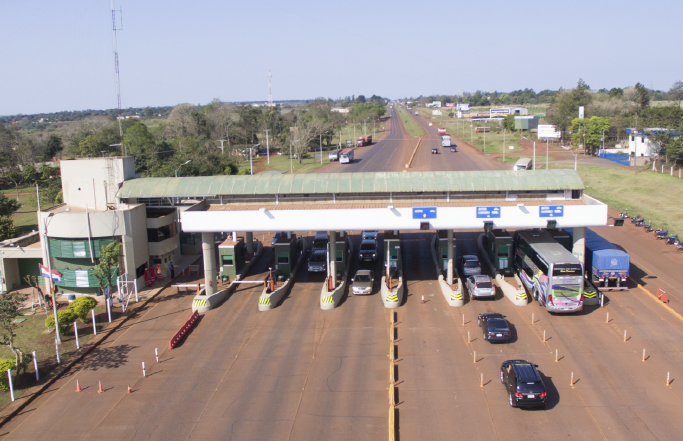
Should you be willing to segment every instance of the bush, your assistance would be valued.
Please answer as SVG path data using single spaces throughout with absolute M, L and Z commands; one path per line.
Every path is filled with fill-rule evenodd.
M 58 317 L 60 328 L 63 332 L 67 330 L 71 327 L 72 323 L 76 321 L 78 317 L 71 309 L 67 309 L 58 312 Z M 55 327 L 54 315 L 50 315 L 45 321 L 45 327 Z
M 88 296 L 84 296 L 76 299 L 69 305 L 68 310 L 70 310 L 79 318 L 82 323 L 86 323 L 86 320 L 91 310 L 97 306 L 97 301 L 92 297 Z M 61 317 L 60 320 L 61 323 Z
M 4 358 L 0 360 L 0 390 L 7 391 L 9 390 L 9 384 L 6 372 L 9 369 L 16 369 L 16 362 L 15 358 Z

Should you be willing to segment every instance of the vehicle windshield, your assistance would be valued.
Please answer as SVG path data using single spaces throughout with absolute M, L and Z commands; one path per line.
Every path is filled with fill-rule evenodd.
M 320 249 L 325 249 L 327 245 L 327 241 L 323 239 L 313 240 L 313 248 Z
M 502 319 L 489 319 L 487 322 L 488 326 L 490 329 L 501 330 L 507 330 L 507 323 Z
M 373 243 L 362 243 L 360 249 L 363 250 L 368 250 L 372 251 L 375 250 L 375 244 Z
M 310 259 L 310 262 L 316 262 L 314 263 L 324 262 L 325 260 L 325 256 L 322 254 L 313 254 Z
M 568 284 L 560 285 L 552 284 L 552 293 L 553 297 L 567 297 L 571 298 L 575 297 L 579 297 L 581 293 L 581 286 L 577 284 L 576 285 L 572 284 Z
M 371 279 L 370 275 L 356 275 L 355 279 L 354 277 L 354 282 L 358 283 L 359 282 L 370 282 L 371 280 Z
M 478 288 L 482 288 L 484 289 L 488 288 L 492 288 L 492 284 L 489 282 L 480 282 L 476 284 L 477 289 Z

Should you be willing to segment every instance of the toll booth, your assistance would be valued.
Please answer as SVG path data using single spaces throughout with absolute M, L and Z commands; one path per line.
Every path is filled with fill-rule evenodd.
M 442 271 L 447 271 L 448 267 L 448 232 L 445 230 L 437 230 L 438 237 L 437 248 L 437 260 Z M 453 249 L 453 256 L 456 256 L 456 243 L 454 238 L 452 243 Z M 454 270 L 455 268 L 455 261 L 454 263 Z
M 513 274 L 512 264 L 513 264 L 512 246 L 513 240 L 512 236 L 505 230 L 499 229 L 494 229 L 486 232 L 484 247 L 486 250 L 490 260 L 498 274 L 509 276 Z
M 228 279 L 233 280 L 245 265 L 245 253 L 246 251 L 243 237 L 238 237 L 236 241 L 233 240 L 231 236 L 218 246 L 220 271 L 220 277 L 224 280 Z
M 338 278 L 342 276 L 347 270 L 349 266 L 348 257 L 348 245 L 347 236 L 345 232 L 342 238 L 338 231 L 336 235 L 336 257 L 335 268 Z
M 281 235 L 275 243 L 274 242 L 273 248 L 275 268 L 279 270 L 286 279 L 292 271 L 297 261 L 297 243 L 296 236 L 293 232 L 290 239 L 286 234 Z
M 571 252 L 573 251 L 573 239 L 572 234 L 562 229 L 545 229 L 546 232 L 566 249 Z
M 388 264 L 392 271 L 392 273 L 395 273 L 397 278 L 399 270 L 402 270 L 402 266 L 400 248 L 400 241 L 399 234 L 397 234 L 393 231 L 385 231 L 383 238 L 383 258 L 385 268 Z

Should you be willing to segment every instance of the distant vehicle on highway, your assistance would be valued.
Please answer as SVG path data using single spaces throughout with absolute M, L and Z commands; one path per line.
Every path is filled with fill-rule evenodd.
M 363 269 L 357 271 L 355 277 L 351 279 L 352 283 L 352 290 L 353 294 L 358 295 L 366 295 L 371 294 L 374 282 L 374 276 L 371 270 Z
M 445 135 L 447 133 L 446 129 L 442 127 L 438 127 L 437 130 L 438 134 L 443 135 Z
M 509 342 L 511 339 L 511 331 L 509 326 L 503 315 L 498 313 L 483 313 L 478 316 L 478 325 L 482 328 L 484 339 L 490 342 Z
M 437 148 L 433 148 L 431 152 L 433 154 L 438 154 L 438 150 Z
M 341 149 L 336 149 L 331 151 L 330 150 L 328 157 L 330 161 L 337 161 L 339 158 L 339 154 L 341 151 Z
M 430 127 L 434 125 L 430 122 L 428 125 L 429 125 Z
M 372 143 L 372 135 L 365 135 L 367 136 L 358 137 L 356 145 L 359 146 L 364 146 L 371 145 Z
M 450 151 L 452 152 L 456 152 L 456 148 L 457 146 L 453 144 L 452 146 L 451 144 Z
M 340 164 L 348 164 L 353 162 L 354 158 L 354 151 L 352 148 L 348 148 L 341 151 L 339 156 L 339 160 Z
M 308 263 L 308 272 L 326 272 L 326 250 L 314 249 L 311 253 Z
M 513 170 L 532 170 L 533 168 L 533 162 L 531 158 L 520 158 L 515 164 L 513 167 Z
M 477 275 L 475 276 L 469 276 L 466 280 L 466 284 L 472 300 L 482 298 L 495 298 L 495 288 L 492 283 L 490 277 L 486 275 Z
M 537 370 L 538 365 L 533 364 L 526 360 L 507 360 L 502 363 L 500 377 L 509 395 L 509 403 L 511 407 L 544 407 L 547 402 L 547 390 Z
M 478 256 L 474 255 L 465 255 L 460 258 L 460 266 L 462 273 L 462 275 L 466 276 L 473 275 L 481 275 L 481 264 Z
M 418 112 L 416 111 L 413 113 L 416 115 L 418 115 Z
M 442 146 L 445 147 L 450 147 L 451 145 L 451 141 L 450 137 L 444 137 L 442 140 Z

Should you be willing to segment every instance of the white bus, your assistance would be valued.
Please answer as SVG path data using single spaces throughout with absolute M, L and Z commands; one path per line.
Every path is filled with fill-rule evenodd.
M 354 156 L 354 150 L 350 148 L 341 151 L 339 155 L 339 160 L 340 164 L 349 163 L 353 162 Z
M 581 311 L 583 307 L 584 279 L 584 268 L 579 259 L 557 242 L 545 231 L 538 229 L 532 230 L 520 230 L 515 233 L 514 242 L 514 263 L 516 272 L 527 290 L 531 292 L 534 299 L 551 312 L 566 313 Z

